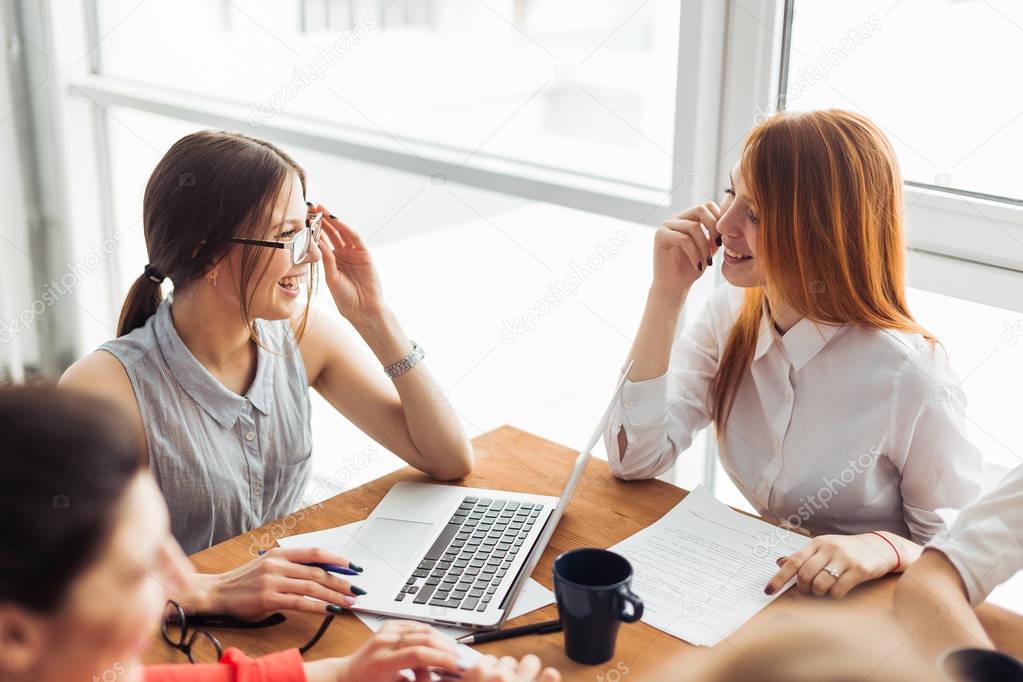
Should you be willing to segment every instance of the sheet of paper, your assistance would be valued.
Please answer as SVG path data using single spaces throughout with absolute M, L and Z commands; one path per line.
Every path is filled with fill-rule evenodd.
M 277 542 L 282 547 L 302 547 L 317 546 L 344 554 L 343 548 L 352 544 L 363 521 L 358 521 L 346 525 L 324 530 L 281 538 Z M 554 593 L 541 585 L 530 577 L 520 592 L 509 618 L 514 618 L 554 603 Z M 389 617 L 356 612 L 356 616 L 374 632 L 379 631 Z M 482 656 L 470 647 L 462 644 L 458 645 L 462 665 L 470 667 Z M 448 626 L 435 626 L 439 631 L 455 639 L 465 634 L 470 630 Z
M 721 641 L 780 594 L 764 595 L 764 586 L 777 571 L 776 558 L 798 550 L 809 542 L 808 538 L 736 512 L 716 499 L 701 485 L 688 494 L 686 498 L 655 523 L 611 548 L 629 559 L 635 572 L 632 589 L 644 601 L 643 621 L 674 636 L 694 644 L 710 646 Z

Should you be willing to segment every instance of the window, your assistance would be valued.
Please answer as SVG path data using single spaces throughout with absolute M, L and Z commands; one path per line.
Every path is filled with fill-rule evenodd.
M 907 186 L 906 217 L 911 247 L 917 251 L 992 266 L 1008 274 L 996 284 L 984 280 L 993 274 L 923 257 L 913 262 L 917 284 L 951 295 L 1020 311 L 1022 293 L 1014 283 L 1023 269 L 1023 174 L 1019 173 L 1018 150 L 1023 149 L 1023 91 L 1009 82 L 1007 69 L 1023 60 L 1023 5 L 1007 0 L 866 0 L 854 3 L 793 0 L 787 78 L 780 98 L 787 109 L 845 108 L 867 114 L 881 126 L 895 147 Z
M 924 0 L 868 0 L 854 3 L 795 1 L 786 103 L 788 109 L 813 109 L 833 106 L 864 112 L 881 125 L 896 148 L 906 181 L 1023 201 L 1023 174 L 1018 172 L 1017 152 L 1023 148 L 1023 90 L 1008 83 L 1006 66 L 1023 63 L 1023 5 L 1005 0 L 980 1 Z
M 672 187 L 671 155 L 676 73 L 678 4 L 672 0 L 632 3 L 609 0 L 393 0 L 389 2 L 302 0 L 270 3 L 253 0 L 177 2 L 172 13 L 163 4 L 120 0 L 106 0 L 98 4 L 99 33 L 103 38 L 101 73 L 244 106 L 249 126 L 256 129 L 276 119 L 299 120 L 356 130 L 401 144 L 424 143 L 464 165 L 476 156 L 664 191 Z M 425 160 L 418 172 L 436 173 Z

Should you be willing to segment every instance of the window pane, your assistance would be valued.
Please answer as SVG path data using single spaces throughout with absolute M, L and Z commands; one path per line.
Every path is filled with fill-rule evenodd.
M 960 385 L 968 400 L 969 436 L 982 452 L 988 468 L 988 485 L 1001 473 L 1023 463 L 1023 423 L 1019 420 L 1017 402 L 1007 398 L 1006 378 L 1023 376 L 1023 320 L 1019 313 L 922 290 L 909 289 L 909 305 L 917 320 L 939 339 L 961 381 Z
M 1010 0 L 862 0 L 858 3 L 835 0 L 800 0 L 795 3 L 786 108 L 798 110 L 837 107 L 862 112 L 881 124 L 897 151 L 906 180 L 1023 200 L 1023 178 L 1016 159 L 1023 146 L 1023 92 L 1012 76 L 1023 61 L 1023 4 Z
M 280 116 L 302 117 L 390 136 L 425 141 L 457 152 L 456 158 L 498 157 L 661 190 L 670 187 L 679 8 L 673 0 L 653 0 L 639 5 L 608 0 L 348 0 L 232 1 L 182 0 L 170 11 L 165 3 L 138 3 L 134 0 L 100 0 L 103 73 L 244 104 L 254 127 Z

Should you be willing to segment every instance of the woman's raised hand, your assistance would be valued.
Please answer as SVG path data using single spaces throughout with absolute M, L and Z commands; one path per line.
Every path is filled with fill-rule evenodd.
M 371 320 L 380 315 L 384 307 L 381 282 L 368 249 L 354 230 L 342 221 L 333 217 L 322 204 L 311 205 L 310 210 L 323 213 L 322 228 L 319 247 L 321 252 L 325 281 L 339 311 L 344 317 L 355 324 L 363 320 Z
M 654 243 L 654 276 L 652 288 L 664 293 L 683 295 L 689 288 L 712 263 L 712 259 L 719 247 L 718 241 L 717 222 L 721 215 L 721 209 L 714 201 L 689 208 L 663 223 L 656 233 Z

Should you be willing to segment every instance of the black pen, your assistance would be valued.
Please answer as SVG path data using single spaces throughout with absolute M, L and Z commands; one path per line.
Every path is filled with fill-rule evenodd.
M 506 629 L 470 634 L 457 638 L 457 642 L 464 644 L 478 644 L 526 635 L 535 634 L 546 634 L 561 631 L 562 625 L 560 620 L 552 620 Z

